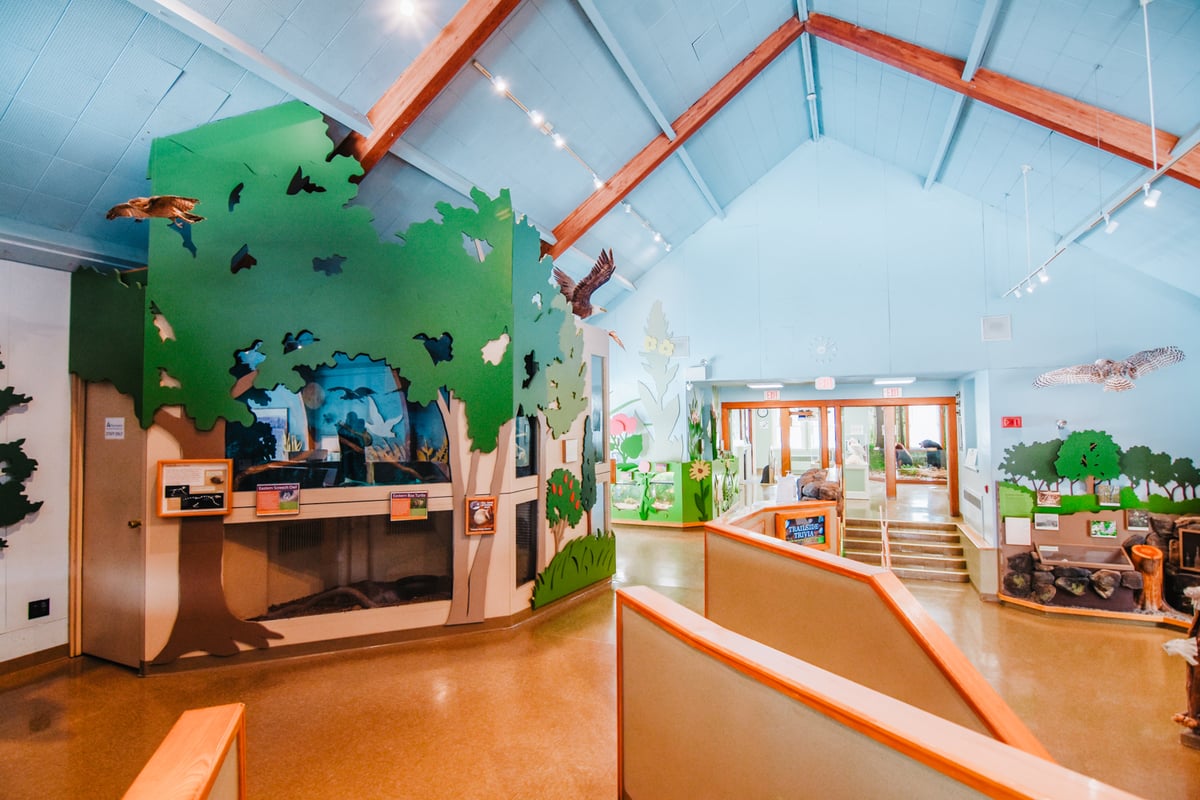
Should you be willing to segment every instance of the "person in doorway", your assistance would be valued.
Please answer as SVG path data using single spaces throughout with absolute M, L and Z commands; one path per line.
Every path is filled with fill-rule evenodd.
M 895 453 L 897 468 L 901 466 L 913 466 L 913 461 L 911 455 L 903 445 L 898 442 L 895 445 Z
M 926 459 L 928 467 L 940 468 L 945 466 L 943 458 L 943 448 L 941 444 L 932 440 L 925 439 L 918 444 L 927 451 Z

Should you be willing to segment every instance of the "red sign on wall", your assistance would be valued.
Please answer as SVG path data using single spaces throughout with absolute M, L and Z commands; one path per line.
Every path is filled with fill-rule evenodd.
M 1022 417 L 1018 416 L 1005 416 L 1001 418 L 1001 428 L 1022 428 Z

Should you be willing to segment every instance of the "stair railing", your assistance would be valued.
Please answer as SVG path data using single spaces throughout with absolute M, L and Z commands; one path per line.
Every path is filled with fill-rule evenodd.
M 891 569 L 891 563 L 890 546 L 888 530 L 888 522 L 885 518 L 880 520 L 881 532 L 881 566 L 886 569 Z

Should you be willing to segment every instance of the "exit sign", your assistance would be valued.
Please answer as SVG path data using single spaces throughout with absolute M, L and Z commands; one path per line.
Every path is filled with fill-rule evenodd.
M 774 401 L 780 399 L 780 390 L 764 390 L 764 401 Z
M 1001 418 L 1001 427 L 1006 429 L 1013 428 L 1022 428 L 1022 416 L 1005 416 Z
M 902 387 L 898 386 L 883 387 L 883 398 L 897 398 L 902 397 Z

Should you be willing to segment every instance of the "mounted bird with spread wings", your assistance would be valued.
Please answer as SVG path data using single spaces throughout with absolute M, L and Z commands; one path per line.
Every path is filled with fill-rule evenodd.
M 1037 388 L 1063 384 L 1084 383 L 1102 383 L 1105 391 L 1124 391 L 1134 388 L 1134 380 L 1156 369 L 1183 361 L 1185 355 L 1179 347 L 1167 346 L 1138 352 L 1123 360 L 1099 359 L 1092 363 L 1056 369 L 1039 375 L 1032 384 Z
M 120 217 L 130 217 L 138 221 L 145 218 L 163 218 L 191 223 L 203 221 L 204 217 L 191 213 L 199 199 L 173 195 L 161 195 L 148 197 L 136 197 L 109 208 L 105 218 L 111 220 Z
M 568 275 L 555 266 L 552 275 L 561 292 L 571 306 L 572 312 L 581 319 L 585 319 L 595 314 L 606 312 L 604 307 L 590 303 L 592 294 L 609 280 L 615 272 L 615 263 L 611 247 L 608 251 L 602 250 L 590 272 L 577 283 Z M 608 335 L 620 347 L 624 349 L 623 342 L 613 330 L 607 330 Z
M 553 269 L 552 276 L 570 305 L 574 314 L 582 319 L 606 311 L 603 307 L 592 304 L 590 299 L 593 293 L 610 279 L 616 270 L 611 248 L 606 251 L 602 250 L 595 264 L 587 275 L 577 283 L 572 278 L 557 267 Z

